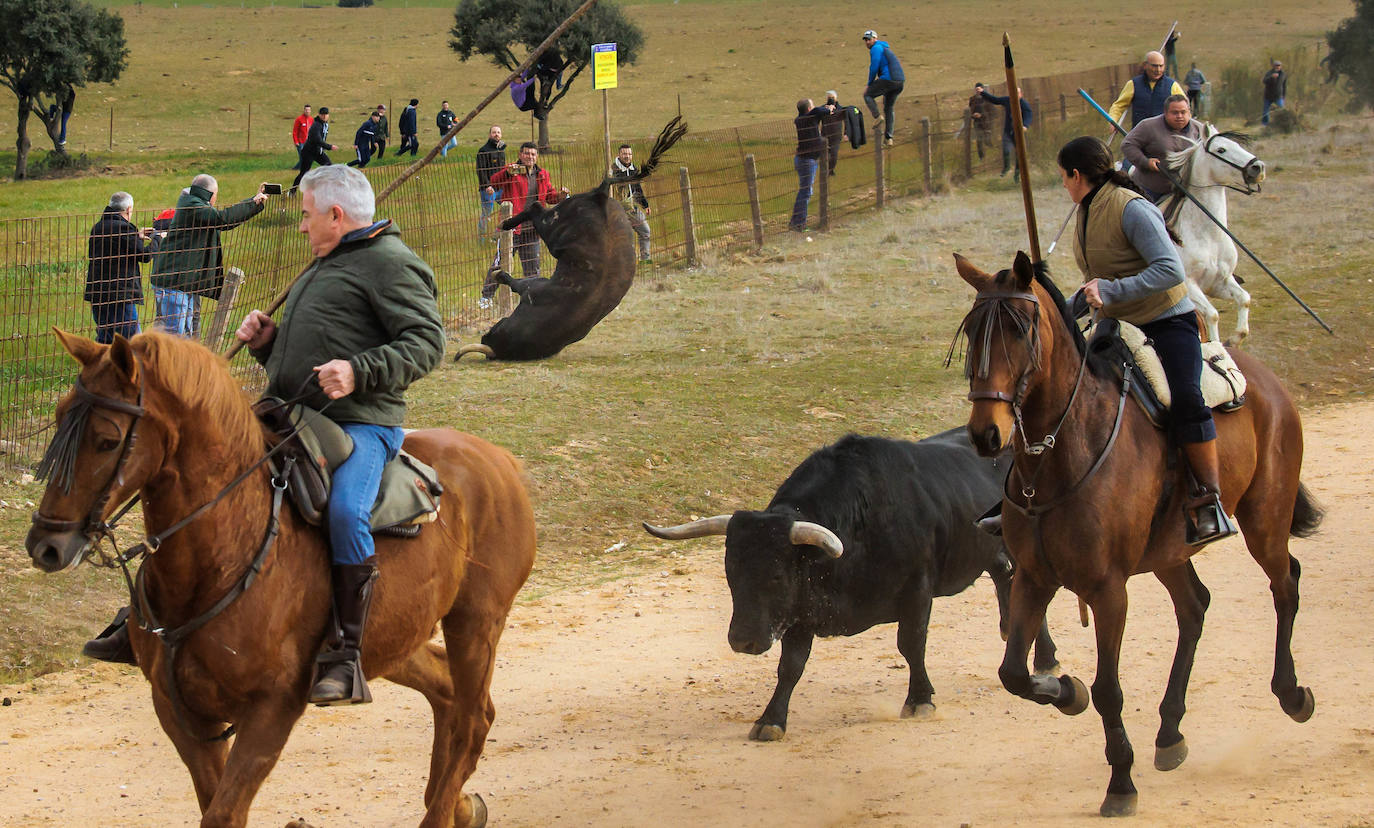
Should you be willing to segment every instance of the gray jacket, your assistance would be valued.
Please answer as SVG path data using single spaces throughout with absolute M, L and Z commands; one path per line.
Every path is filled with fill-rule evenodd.
M 1191 119 L 1183 130 L 1175 131 L 1168 126 L 1163 115 L 1144 119 L 1134 126 L 1122 143 L 1123 156 L 1134 165 L 1130 176 L 1139 186 L 1161 195 L 1171 192 L 1173 187 L 1166 175 L 1149 170 L 1148 165 L 1149 159 L 1158 159 L 1162 168 L 1169 153 L 1186 149 L 1202 138 L 1202 129 L 1197 119 Z

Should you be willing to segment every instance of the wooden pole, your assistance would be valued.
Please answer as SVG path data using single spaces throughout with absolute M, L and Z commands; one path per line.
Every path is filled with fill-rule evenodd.
M 251 152 L 252 117 L 252 104 L 250 100 L 248 105 L 247 114 L 247 125 L 246 148 L 246 152 Z
M 237 267 L 226 268 L 224 282 L 209 329 L 205 332 L 204 344 L 212 350 L 218 348 L 228 325 L 228 318 L 236 303 L 237 294 L 245 279 L 244 271 Z
M 695 230 L 692 198 L 689 172 L 687 167 L 680 167 L 680 180 L 685 250 L 688 266 L 694 266 L 698 264 L 696 231 Z
M 924 192 L 928 195 L 932 192 L 933 166 L 932 153 L 933 155 L 931 122 L 929 118 L 923 117 L 921 121 L 921 140 L 923 163 L 923 180 Z
M 604 166 L 609 169 L 612 160 L 610 130 L 609 119 L 609 89 L 602 89 L 603 95 L 603 129 L 605 149 L 605 161 Z
M 1028 160 L 1023 120 L 1020 105 L 1021 99 L 1017 83 L 1015 68 L 1010 43 L 1009 34 L 1004 33 L 1004 59 L 1011 117 L 1012 117 L 1018 168 L 1020 172 L 1020 181 L 1032 262 L 1037 263 L 1042 260 L 1033 200 L 1029 176 Z
M 963 140 L 963 155 L 965 180 L 971 180 L 972 176 L 972 162 L 973 142 L 975 139 L 972 133 L 975 128 L 971 116 L 971 112 L 965 112 L 964 117 L 964 124 L 962 132 Z
M 875 178 L 875 206 L 880 209 L 885 205 L 885 167 L 884 148 L 881 135 L 875 133 L 874 148 Z
M 515 229 L 503 231 L 499 242 L 499 255 L 498 264 L 508 273 L 513 272 L 514 266 L 514 241 Z M 513 305 L 512 293 L 507 285 L 502 284 L 498 291 L 497 307 L 503 317 L 511 312 Z M 500 205 L 500 216 L 502 223 L 513 215 L 513 204 L 508 201 L 502 201 Z
M 114 108 L 112 104 L 110 108 L 109 125 L 109 149 L 112 150 L 113 146 L 113 135 L 114 113 Z
M 745 178 L 749 197 L 755 249 L 761 248 L 764 240 L 761 207 L 759 196 L 755 158 L 754 154 L 749 154 L 744 157 Z
M 829 188 L 828 147 L 826 153 L 819 161 L 816 174 L 817 178 L 819 205 L 817 230 L 822 231 L 830 230 L 829 209 Z

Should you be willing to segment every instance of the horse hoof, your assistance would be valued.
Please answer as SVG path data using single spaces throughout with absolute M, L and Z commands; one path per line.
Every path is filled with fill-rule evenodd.
M 1043 668 L 1034 668 L 1034 674 L 1037 675 L 1052 676 L 1061 671 L 1062 665 L 1057 661 L 1052 664 Z
M 765 725 L 757 722 L 752 728 L 749 734 L 749 739 L 755 741 L 769 742 L 782 741 L 785 736 L 785 729 L 776 725 Z
M 908 719 L 928 720 L 933 718 L 935 714 L 935 706 L 931 703 L 924 703 L 915 705 L 904 705 L 899 718 Z
M 1138 794 L 1133 792 L 1128 794 L 1118 794 L 1108 793 L 1100 808 L 1100 815 L 1104 817 L 1123 817 L 1136 815 Z
M 488 820 L 488 810 L 483 799 L 479 794 L 473 793 L 465 794 L 469 802 L 471 815 L 467 823 L 466 828 L 484 828 Z
M 1070 699 L 1060 702 L 1056 702 L 1055 706 L 1065 715 L 1074 716 L 1083 713 L 1090 704 L 1090 695 L 1086 687 L 1079 679 L 1067 675 L 1060 678 L 1061 684 L 1067 680 L 1072 695 Z
M 1185 737 L 1180 739 L 1174 746 L 1164 747 L 1156 747 L 1154 766 L 1159 771 L 1170 771 L 1181 765 L 1188 755 L 1188 749 Z
M 1293 720 L 1299 723 L 1305 723 L 1312 717 L 1315 707 L 1315 702 L 1313 694 L 1310 688 L 1306 687 L 1302 687 L 1303 697 L 1303 703 L 1297 710 L 1293 711 L 1284 710 Z

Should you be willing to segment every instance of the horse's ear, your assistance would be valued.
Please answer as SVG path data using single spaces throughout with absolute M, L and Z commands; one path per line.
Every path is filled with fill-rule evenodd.
M 90 365 L 98 359 L 107 347 L 87 338 L 53 327 L 54 335 L 67 352 L 78 362 L 83 366 Z
M 124 377 L 129 383 L 137 383 L 139 379 L 139 367 L 133 347 L 127 338 L 119 334 L 115 334 L 114 341 L 110 348 L 110 358 L 113 365 Z
M 954 253 L 955 264 L 960 277 L 977 290 L 981 290 L 992 282 L 995 277 L 981 270 L 960 254 Z
M 1028 291 L 1034 278 L 1033 266 L 1029 257 L 1024 251 L 1018 251 L 1014 261 L 1013 272 L 1016 278 L 1016 288 L 1020 291 Z

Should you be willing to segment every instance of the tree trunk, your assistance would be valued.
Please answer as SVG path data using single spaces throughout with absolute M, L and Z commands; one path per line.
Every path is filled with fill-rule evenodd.
M 32 106 L 30 98 L 20 95 L 19 102 L 17 124 L 16 163 L 14 180 L 24 180 L 27 176 L 27 159 L 30 147 L 30 143 L 27 133 L 27 123 Z
M 538 126 L 538 136 L 537 141 L 540 152 L 547 152 L 550 146 L 548 122 L 547 113 L 544 118 L 537 118 L 536 122 Z

